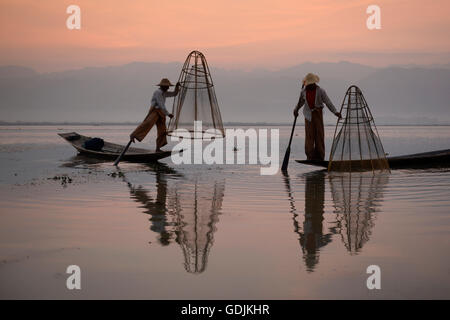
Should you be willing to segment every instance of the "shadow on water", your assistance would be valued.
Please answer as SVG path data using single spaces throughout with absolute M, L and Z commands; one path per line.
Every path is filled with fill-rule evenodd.
M 221 211 L 225 187 L 225 180 L 211 182 L 195 180 L 194 182 L 183 180 L 167 180 L 167 173 L 156 169 L 156 197 L 152 197 L 149 190 L 126 181 L 128 186 L 131 198 L 142 205 L 143 213 L 150 215 L 150 230 L 159 234 L 158 241 L 164 247 L 176 242 L 181 248 L 183 253 L 185 270 L 190 273 L 198 274 L 206 271 L 209 253 L 214 241 L 214 234 L 217 230 L 216 224 L 219 220 L 219 215 Z
M 294 232 L 298 235 L 299 244 L 302 250 L 302 257 L 308 272 L 313 272 L 319 262 L 319 257 L 321 249 L 331 242 L 334 235 L 339 235 L 347 250 L 351 254 L 355 254 L 361 251 L 364 244 L 369 240 L 374 224 L 376 208 L 382 200 L 384 188 L 387 184 L 389 175 L 385 173 L 365 173 L 329 174 L 326 170 L 305 173 L 301 177 L 304 181 L 304 210 L 303 215 L 296 209 L 294 194 L 289 175 L 284 174 L 284 181 L 290 205 L 290 209 L 293 219 Z M 324 231 L 325 196 L 326 182 L 329 183 L 333 201 L 335 220 L 331 222 L 330 226 Z

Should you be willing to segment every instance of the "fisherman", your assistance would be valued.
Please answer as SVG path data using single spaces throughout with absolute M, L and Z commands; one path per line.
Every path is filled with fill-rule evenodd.
M 305 119 L 305 152 L 308 160 L 324 160 L 325 156 L 324 129 L 323 116 L 323 112 L 322 110 L 325 104 L 331 112 L 341 119 L 341 114 L 337 110 L 327 95 L 325 90 L 316 84 L 321 80 L 316 74 L 308 73 L 303 80 L 303 85 L 298 103 L 294 110 L 294 116 L 297 117 L 299 113 L 299 109 L 304 105 L 303 112 Z
M 134 143 L 136 139 L 141 142 L 156 123 L 157 129 L 156 152 L 162 152 L 161 147 L 167 144 L 166 116 L 173 119 L 173 114 L 169 113 L 165 105 L 165 101 L 167 97 L 173 97 L 178 94 L 180 86 L 179 82 L 175 85 L 175 90 L 170 92 L 167 90 L 173 85 L 167 78 L 163 78 L 157 86 L 160 86 L 153 94 L 151 101 L 150 109 L 145 119 L 133 132 L 130 136 L 130 138 Z

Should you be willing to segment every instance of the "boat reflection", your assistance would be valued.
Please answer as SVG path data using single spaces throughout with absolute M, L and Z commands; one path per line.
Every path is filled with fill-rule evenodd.
M 132 199 L 142 204 L 143 212 L 150 215 L 151 230 L 159 234 L 158 241 L 163 245 L 168 245 L 173 242 L 179 243 L 184 257 L 184 266 L 187 272 L 195 274 L 204 272 L 207 266 L 209 253 L 213 244 L 214 234 L 217 230 L 216 226 L 221 212 L 225 186 L 225 181 L 201 181 L 197 179 L 194 183 L 182 179 L 170 180 L 170 185 L 164 173 L 156 172 L 156 198 L 151 197 L 150 192 L 141 186 L 134 186 L 128 182 L 129 191 Z
M 63 162 L 60 167 L 75 168 L 92 168 L 96 166 L 96 165 L 100 165 L 105 163 L 112 162 L 109 160 L 99 159 L 92 157 L 87 156 L 80 154 L 76 154 L 76 155 L 71 157 L 68 159 L 63 161 Z
M 113 169 L 111 160 L 100 159 L 80 154 L 78 154 L 63 161 L 60 166 L 65 168 L 82 169 L 92 170 L 102 172 L 104 173 L 109 172 Z M 136 163 L 123 161 L 120 166 L 120 167 L 116 169 L 115 173 L 119 173 L 124 174 L 129 171 L 150 172 L 152 173 L 157 172 L 168 174 L 181 176 L 178 172 L 166 164 L 161 162 Z
M 341 239 L 349 253 L 356 254 L 360 252 L 366 242 L 368 242 L 372 233 L 375 223 L 377 208 L 382 202 L 384 188 L 388 184 L 389 178 L 389 174 L 385 172 L 354 172 L 350 173 L 329 174 L 329 181 L 335 210 L 336 218 L 336 233 L 340 235 Z

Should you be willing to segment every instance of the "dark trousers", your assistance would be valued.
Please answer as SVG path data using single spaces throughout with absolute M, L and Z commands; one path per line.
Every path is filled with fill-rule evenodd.
M 323 114 L 322 109 L 316 109 L 312 113 L 312 117 L 311 121 L 305 120 L 305 153 L 307 157 L 307 160 L 324 160 L 325 156 L 324 130 L 323 118 Z

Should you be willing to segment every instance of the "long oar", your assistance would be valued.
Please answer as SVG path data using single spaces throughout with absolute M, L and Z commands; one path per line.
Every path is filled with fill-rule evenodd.
M 289 143 L 287 148 L 285 154 L 281 170 L 284 172 L 288 171 L 287 170 L 290 156 L 290 149 L 293 136 L 296 124 L 297 118 L 297 116 L 295 116 L 295 117 L 291 132 Z
M 121 160 L 123 156 L 126 152 L 130 146 L 132 142 L 131 138 L 130 140 L 126 146 L 118 157 L 114 163 L 114 167 L 115 165 L 116 167 Z

